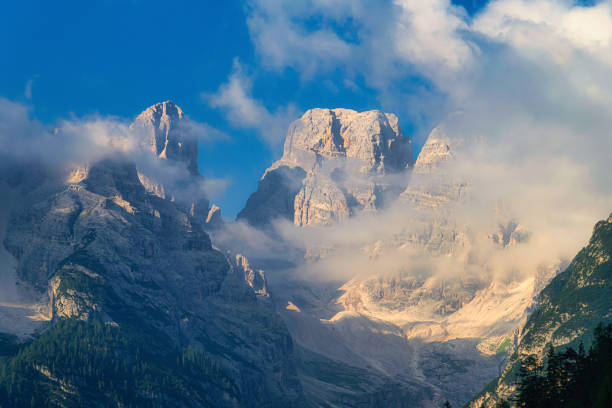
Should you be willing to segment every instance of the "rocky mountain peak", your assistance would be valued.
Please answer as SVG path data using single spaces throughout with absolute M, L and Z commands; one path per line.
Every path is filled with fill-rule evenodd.
M 416 174 L 429 174 L 436 170 L 439 165 L 450 160 L 454 157 L 451 147 L 451 143 L 449 139 L 442 134 L 438 128 L 436 128 L 431 132 L 418 157 L 415 163 L 413 172 Z
M 409 185 L 404 192 L 400 195 L 400 199 L 416 209 L 439 209 L 458 202 L 465 197 L 468 186 L 467 181 L 460 178 L 451 171 L 452 164 L 456 159 L 455 155 L 456 149 L 461 147 L 461 141 L 450 137 L 446 133 L 447 126 L 443 124 L 431 131 L 415 163 Z
M 317 108 L 309 110 L 289 127 L 285 143 L 283 156 L 279 163 L 298 165 L 307 170 L 319 164 L 321 159 L 338 158 L 349 158 L 361 161 L 362 171 L 381 173 L 399 171 L 412 164 L 411 142 L 409 138 L 404 138 L 396 115 L 375 110 L 360 112 L 349 109 L 326 109 Z
M 184 123 L 184 114 L 180 107 L 169 101 L 165 101 L 154 105 L 146 109 L 138 115 L 132 127 L 144 131 L 144 139 L 145 147 L 150 149 L 159 158 L 185 163 L 192 174 L 198 174 L 197 162 L 198 156 L 198 147 L 197 138 L 190 132 L 188 127 Z
M 403 135 L 396 115 L 375 110 L 360 112 L 348 109 L 325 109 L 317 108 L 306 111 L 303 116 L 290 125 L 285 141 L 283 156 L 266 171 L 257 188 L 238 217 L 258 226 L 265 225 L 275 218 L 285 218 L 297 225 L 328 225 L 351 216 L 360 211 L 374 211 L 384 203 L 383 196 L 396 195 L 406 186 L 393 186 L 385 176 L 401 172 L 412 165 L 411 139 Z
M 158 159 L 168 161 L 173 166 L 184 167 L 187 171 L 177 179 L 176 174 L 181 173 L 173 172 L 168 176 L 163 169 L 153 169 L 149 166 L 138 166 L 138 176 L 146 191 L 161 198 L 169 198 L 174 200 L 192 215 L 204 221 L 209 211 L 209 201 L 202 193 L 196 196 L 194 192 L 202 191 L 199 185 L 203 179 L 198 170 L 198 139 L 189 120 L 184 115 L 182 109 L 169 100 L 151 106 L 142 112 L 134 121 L 131 128 L 140 139 L 143 149 L 151 151 Z

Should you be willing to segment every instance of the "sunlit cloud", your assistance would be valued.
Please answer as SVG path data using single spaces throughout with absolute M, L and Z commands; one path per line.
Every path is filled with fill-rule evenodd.
M 296 117 L 298 113 L 296 106 L 290 105 L 271 112 L 263 105 L 262 101 L 255 99 L 252 95 L 252 80 L 246 73 L 240 62 L 236 59 L 227 83 L 221 85 L 215 94 L 202 94 L 202 99 L 212 107 L 224 111 L 230 123 L 236 127 L 256 130 L 260 138 L 273 148 L 278 149 L 281 144 L 282 138 L 288 126 Z

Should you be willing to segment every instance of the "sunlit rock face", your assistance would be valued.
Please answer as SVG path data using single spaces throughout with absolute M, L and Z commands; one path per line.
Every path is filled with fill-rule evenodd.
M 146 148 L 151 150 L 157 157 L 171 161 L 185 163 L 189 171 L 193 174 L 199 174 L 197 165 L 198 155 L 198 147 L 197 138 L 189 132 L 188 128 L 183 123 L 184 114 L 180 107 L 169 101 L 165 101 L 154 105 L 148 108 L 138 115 L 132 126 L 133 129 L 142 131 L 144 133 L 143 142 Z
M 232 265 L 236 274 L 240 279 L 245 281 L 253 290 L 258 296 L 269 297 L 269 293 L 267 292 L 264 271 L 260 269 L 255 270 L 251 267 L 247 258 L 241 254 L 236 254 L 233 260 Z
M 321 159 L 338 158 L 345 157 L 359 160 L 360 170 L 365 173 L 382 173 L 402 170 L 411 163 L 411 145 L 409 139 L 404 138 L 398 124 L 398 119 L 395 115 L 374 110 L 360 113 L 349 109 L 311 109 L 291 125 L 286 138 L 283 157 L 272 168 L 284 164 L 295 164 L 308 171 L 320 166 Z
M 454 146 L 458 143 L 453 141 L 439 128 L 435 128 L 430 134 L 415 163 L 410 182 L 405 191 L 401 195 L 399 199 L 409 204 L 412 209 L 431 209 L 440 208 L 446 205 L 452 204 L 464 198 L 468 186 L 466 181 L 457 179 L 450 169 L 455 158 Z
M 304 233 L 305 256 L 295 271 L 296 281 L 278 281 L 269 273 L 270 290 L 281 298 L 282 310 L 294 338 L 300 346 L 347 364 L 371 370 L 384 378 L 397 378 L 404 390 L 414 385 L 423 392 L 419 406 L 439 406 L 447 399 L 460 405 L 499 373 L 501 366 L 518 342 L 517 329 L 524 323 L 541 287 L 558 272 L 562 265 L 558 260 L 518 273 L 498 274 L 503 261 L 494 260 L 530 245 L 531 231 L 494 200 L 476 223 L 467 210 L 478 195 L 465 168 L 469 168 L 469 151 L 477 141 L 459 138 L 451 125 L 444 123 L 431 132 L 408 177 L 401 179 L 405 184 L 386 184 L 388 175 L 395 174 L 409 162 L 386 161 L 392 151 L 377 157 L 375 149 L 357 149 L 350 153 L 341 129 L 350 129 L 328 111 L 312 110 L 293 124 L 288 133 L 283 157 L 269 168 L 240 217 L 248 220 L 250 214 L 275 213 L 274 207 L 297 227 L 316 226 L 333 227 L 333 236 L 347 237 L 327 239 L 323 228 L 320 239 L 313 239 L 313 229 L 294 229 L 295 234 Z M 298 178 L 282 178 L 284 189 L 269 187 L 280 172 L 299 168 Z M 283 206 L 254 206 L 254 201 L 278 200 L 281 195 Z M 303 282 L 310 272 L 317 279 L 330 279 L 329 284 Z M 395 195 L 389 194 L 392 188 L 402 188 Z M 379 351 L 379 344 L 386 344 L 386 352 Z M 358 113 L 347 116 L 358 122 Z M 375 159 L 384 156 L 383 164 Z M 355 151 L 368 153 L 361 156 Z
M 357 112 L 349 109 L 311 109 L 289 127 L 285 142 L 283 156 L 267 170 L 259 184 L 258 191 L 253 194 L 238 217 L 258 226 L 267 224 L 275 217 L 285 218 L 297 225 L 329 225 L 363 211 L 371 211 L 382 207 L 385 200 L 398 194 L 404 181 L 400 176 L 396 181 L 389 177 L 402 172 L 412 165 L 410 139 L 403 136 L 395 115 L 378 111 Z M 262 197 L 265 189 L 267 197 L 276 197 L 272 199 Z
M 223 219 L 221 215 L 221 210 L 218 206 L 213 204 L 210 209 L 207 215 L 205 223 L 207 229 L 213 230 L 218 229 L 223 227 L 224 223 Z
M 198 136 L 193 130 L 180 107 L 168 100 L 154 105 L 144 110 L 135 120 L 130 127 L 134 137 L 138 138 L 143 150 L 152 152 L 155 157 L 163 163 L 167 160 L 168 166 L 159 166 L 143 161 L 138 169 L 139 179 L 147 191 L 162 198 L 168 198 L 178 203 L 192 215 L 205 221 L 209 211 L 209 202 L 202 189 L 203 179 L 198 169 Z
M 344 309 L 364 314 L 396 324 L 403 329 L 408 337 L 432 341 L 447 341 L 458 338 L 471 338 L 489 342 L 512 337 L 515 329 L 524 322 L 538 290 L 560 269 L 560 263 L 554 260 L 531 274 L 523 271 L 521 276 L 508 276 L 500 280 L 494 276 L 488 257 L 499 256 L 517 246 L 529 244 L 530 231 L 516 220 L 508 216 L 500 209 L 490 208 L 490 214 L 482 214 L 488 220 L 486 225 L 474 226 L 460 211 L 470 204 L 470 179 L 455 171 L 465 142 L 448 135 L 449 129 L 442 125 L 431 132 L 415 163 L 408 186 L 398 199 L 397 206 L 406 214 L 390 235 L 373 246 L 365 246 L 361 249 L 371 254 L 370 259 L 381 259 L 372 263 L 373 272 L 357 276 L 340 286 L 343 293 L 338 300 Z M 384 258 L 406 258 L 406 265 L 382 268 L 375 267 L 384 263 Z

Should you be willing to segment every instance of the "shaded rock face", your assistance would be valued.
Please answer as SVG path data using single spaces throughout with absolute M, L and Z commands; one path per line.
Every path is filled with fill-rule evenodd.
M 48 312 L 52 323 L 65 317 L 101 322 L 164 340 L 170 350 L 159 350 L 160 356 L 172 349 L 192 348 L 206 353 L 238 387 L 239 397 L 226 398 L 217 390 L 208 397 L 214 406 L 290 406 L 300 398 L 300 386 L 294 374 L 291 336 L 269 303 L 258 300 L 265 289 L 264 276 L 244 265 L 244 276 L 232 273 L 230 264 L 223 254 L 212 248 L 209 237 L 202 229 L 202 220 L 195 219 L 174 203 L 146 192 L 139 180 L 135 165 L 126 160 L 103 160 L 90 166 L 85 179 L 75 184 L 58 183 L 52 188 L 47 187 L 32 190 L 23 196 L 23 205 L 10 217 L 3 244 L 17 261 L 17 274 L 23 285 L 29 285 L 48 295 Z M 159 395 L 150 397 L 165 402 L 170 396 Z M 192 406 L 204 406 L 193 399 Z M 61 379 L 61 372 L 52 374 Z
M 248 221 L 251 225 L 259 227 L 267 226 L 273 220 L 277 218 L 292 220 L 294 212 L 294 205 L 295 197 L 301 189 L 302 181 L 306 176 L 306 172 L 302 168 L 285 166 L 278 166 L 280 167 L 268 170 L 264 176 L 258 183 L 257 191 L 250 196 L 246 204 L 244 209 L 239 212 L 237 218 Z
M 489 235 L 489 239 L 494 243 L 502 247 L 506 247 L 513 246 L 528 240 L 530 236 L 530 232 L 524 227 L 520 225 L 514 220 L 510 220 L 504 223 L 499 223 L 497 231 Z
M 412 164 L 411 139 L 403 137 L 396 115 L 376 111 L 358 112 L 347 109 L 311 109 L 291 125 L 286 137 L 283 156 L 266 171 L 256 191 L 251 197 L 238 217 L 256 226 L 268 224 L 275 217 L 285 218 L 297 225 L 328 225 L 362 211 L 375 210 L 383 205 L 385 195 L 398 195 L 397 189 L 387 176 L 403 171 Z
M 198 147 L 197 138 L 189 132 L 182 122 L 184 116 L 182 109 L 170 101 L 165 101 L 154 105 L 148 108 L 139 115 L 132 126 L 135 129 L 142 130 L 145 134 L 144 142 L 147 148 L 151 150 L 157 157 L 171 161 L 180 162 L 185 163 L 192 174 L 199 174 L 197 165 L 198 155 Z

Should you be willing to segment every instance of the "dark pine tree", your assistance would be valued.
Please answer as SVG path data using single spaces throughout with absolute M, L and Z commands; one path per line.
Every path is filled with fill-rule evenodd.
M 577 353 L 573 348 L 568 348 L 562 352 L 557 351 L 551 346 L 546 350 L 545 365 L 539 362 L 534 355 L 527 357 L 520 366 L 516 397 L 514 401 L 517 407 L 526 408 L 556 407 L 561 408 L 612 408 L 612 325 L 605 326 L 599 325 L 595 330 L 595 338 L 588 355 L 584 352 L 584 347 L 581 343 Z M 501 401 L 497 407 L 510 407 Z

